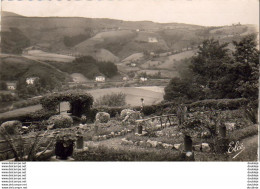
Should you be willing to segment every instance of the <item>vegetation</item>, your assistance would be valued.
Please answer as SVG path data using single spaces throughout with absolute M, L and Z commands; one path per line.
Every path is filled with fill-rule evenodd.
M 238 98 L 244 97 L 253 100 L 258 98 L 258 89 L 259 67 L 259 57 L 258 59 L 259 52 L 256 48 L 256 39 L 255 35 L 248 35 L 239 42 L 232 42 L 235 46 L 235 51 L 231 56 L 227 48 L 227 43 L 222 44 L 218 41 L 212 39 L 206 40 L 203 43 L 199 48 L 198 54 L 192 58 L 191 65 L 187 71 L 190 74 L 186 74 L 179 78 L 173 78 L 165 89 L 165 93 L 164 100 L 173 100 L 180 97 L 193 100 L 201 99 Z
M 73 116 L 81 117 L 84 112 L 88 112 L 93 103 L 93 99 L 92 95 L 82 92 L 68 92 L 64 93 L 56 93 L 49 95 L 46 96 L 41 99 L 41 103 L 44 109 L 53 111 L 57 110 L 57 108 L 60 102 L 64 101 L 68 101 L 70 104 L 71 108 L 71 112 Z
M 63 71 L 71 74 L 74 73 L 80 73 L 82 74 L 89 79 L 94 79 L 95 77 L 96 76 L 102 74 L 109 78 L 115 76 L 117 73 L 117 67 L 114 63 L 110 62 L 104 62 L 95 60 L 93 57 L 89 56 L 83 56 L 85 57 L 76 58 L 73 62 L 64 64 L 56 63 L 52 63 L 52 65 Z
M 1 40 L 2 38 L 1 44 L 1 48 L 3 53 L 7 53 L 20 54 L 22 53 L 23 48 L 30 46 L 30 39 L 29 39 L 17 28 L 12 27 L 11 26 L 10 31 L 5 31 L 1 32 Z
M 125 106 L 126 104 L 126 99 L 125 101 L 126 95 L 124 93 L 120 92 L 121 93 L 115 93 L 104 95 L 97 99 L 96 100 L 94 104 L 96 106 L 105 106 L 112 107 Z
M 70 116 L 66 115 L 53 115 L 55 116 L 51 116 L 48 120 L 48 123 L 51 125 L 53 125 L 53 128 L 67 128 L 71 127 L 73 123 L 73 119 Z

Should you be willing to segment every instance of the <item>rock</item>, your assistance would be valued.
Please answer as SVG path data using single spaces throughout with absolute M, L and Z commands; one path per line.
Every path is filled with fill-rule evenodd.
M 96 115 L 96 122 L 105 123 L 107 123 L 110 119 L 110 114 L 105 112 L 98 112 Z
M 175 144 L 173 145 L 175 149 L 179 150 L 181 146 L 181 144 Z
M 107 135 L 103 135 L 103 139 L 106 140 L 107 139 Z
M 120 143 L 123 145 L 133 145 L 135 143 L 133 141 L 129 140 L 128 140 L 125 138 L 121 139 L 122 142 Z
M 147 143 L 150 143 L 152 147 L 155 147 L 153 148 L 157 147 L 158 143 L 159 142 L 155 141 L 148 140 Z
M 193 148 L 195 151 L 201 151 L 201 145 L 194 145 Z
M 121 132 L 118 132 L 117 135 L 120 136 L 121 136 Z
M 111 132 L 111 137 L 114 137 L 115 135 L 115 133 L 113 132 Z
M 138 141 L 134 142 L 135 147 L 136 146 L 139 146 L 140 142 Z
M 164 143 L 162 144 L 163 148 L 168 149 L 172 149 L 173 147 L 173 145 L 171 144 Z
M 131 130 L 127 130 L 127 133 L 131 133 L 132 131 Z
M 205 152 L 210 152 L 210 147 L 208 143 L 203 143 L 201 145 L 202 147 L 202 151 Z
M 157 131 L 156 134 L 156 136 L 160 137 L 164 135 L 162 131 Z

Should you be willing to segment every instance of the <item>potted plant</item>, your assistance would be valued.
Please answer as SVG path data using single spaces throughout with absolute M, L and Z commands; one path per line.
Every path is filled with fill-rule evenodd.
M 64 159 L 65 160 L 66 159 L 73 154 L 73 150 L 74 144 L 77 139 L 77 138 L 76 134 L 72 133 L 68 133 L 64 132 L 63 133 L 59 133 L 56 137 L 56 138 L 55 152 L 56 158 Z

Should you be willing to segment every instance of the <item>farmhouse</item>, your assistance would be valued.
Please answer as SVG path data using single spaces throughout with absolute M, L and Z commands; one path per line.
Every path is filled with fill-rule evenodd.
M 145 82 L 143 81 L 147 81 L 147 78 L 145 77 L 140 77 L 140 81 Z
M 136 67 L 136 63 L 131 63 L 131 65 L 130 63 L 131 67 Z
M 105 81 L 105 77 L 103 76 L 96 76 L 95 81 L 100 82 L 104 82 Z
M 123 76 L 123 81 L 127 81 L 128 79 L 129 78 L 125 76 L 124 78 Z
M 16 90 L 16 87 L 17 85 L 15 81 L 8 81 L 10 82 L 6 82 L 7 88 L 9 90 Z
M 153 37 L 149 37 L 148 40 L 149 43 L 157 43 L 158 42 L 157 38 Z
M 26 78 L 26 83 L 29 85 L 33 85 L 36 80 L 40 78 L 38 77 L 28 77 L 30 78 Z

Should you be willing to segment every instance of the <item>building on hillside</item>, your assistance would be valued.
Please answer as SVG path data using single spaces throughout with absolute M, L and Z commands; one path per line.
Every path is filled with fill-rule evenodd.
M 128 79 L 127 75 L 126 77 L 125 75 L 122 79 L 123 81 L 127 81 Z
M 39 79 L 39 77 L 28 77 L 30 78 L 26 78 L 26 82 L 28 85 L 32 85 L 36 82 L 35 81 Z
M 8 91 L 9 90 L 16 90 L 17 85 L 16 81 L 7 81 L 6 83 Z
M 96 76 L 95 81 L 100 82 L 105 82 L 105 77 L 103 76 Z
M 136 67 L 136 63 L 131 63 L 130 66 L 132 67 Z
M 148 40 L 149 43 L 157 43 L 158 42 L 157 38 L 153 37 L 149 37 Z
M 147 79 L 146 77 L 140 77 L 140 81 L 144 82 L 148 80 Z

